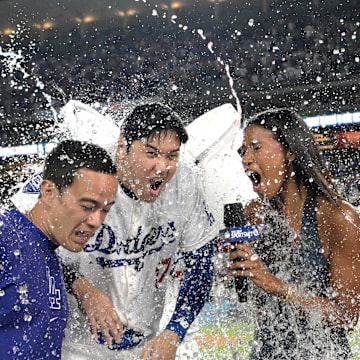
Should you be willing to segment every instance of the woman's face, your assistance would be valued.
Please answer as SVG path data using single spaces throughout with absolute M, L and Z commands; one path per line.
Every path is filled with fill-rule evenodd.
M 288 162 L 290 152 L 283 147 L 277 140 L 273 132 L 258 125 L 249 125 L 245 130 L 243 143 L 241 149 L 242 161 L 247 175 L 252 182 L 254 191 L 263 199 L 271 199 L 279 194 L 288 178 L 289 171 Z

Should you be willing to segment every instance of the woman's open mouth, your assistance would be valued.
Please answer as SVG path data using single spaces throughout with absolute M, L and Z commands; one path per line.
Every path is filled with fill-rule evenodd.
M 257 185 L 261 182 L 261 178 L 260 174 L 254 171 L 248 170 L 247 169 L 246 174 L 249 178 L 253 184 Z
M 251 170 L 247 170 L 246 173 L 247 177 L 248 176 L 251 181 L 253 185 L 253 190 L 256 192 L 258 192 L 260 186 L 261 180 L 261 176 L 260 174 L 256 172 Z

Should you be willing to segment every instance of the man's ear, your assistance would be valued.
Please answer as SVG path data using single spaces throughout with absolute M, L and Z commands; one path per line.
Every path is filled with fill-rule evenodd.
M 117 160 L 124 160 L 127 152 L 126 143 L 125 138 L 121 136 L 120 136 L 118 140 L 118 143 L 116 153 Z
M 52 181 L 48 180 L 42 180 L 41 184 L 40 185 L 41 199 L 43 203 L 48 204 L 58 197 L 59 193 L 59 192 L 55 185 Z

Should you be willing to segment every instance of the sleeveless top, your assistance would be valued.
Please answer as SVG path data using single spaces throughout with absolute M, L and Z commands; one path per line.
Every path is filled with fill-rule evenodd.
M 249 295 L 257 308 L 261 310 L 257 319 L 255 334 L 249 359 L 253 360 L 280 359 L 309 359 L 353 359 L 346 335 L 338 329 L 326 325 L 320 312 L 313 312 L 309 315 L 299 311 L 279 297 L 266 293 L 254 285 Z M 274 275 L 293 285 L 299 290 L 303 289 L 318 296 L 329 296 L 331 292 L 329 266 L 320 242 L 316 217 L 317 206 L 316 195 L 309 191 L 304 206 L 299 246 L 294 250 L 293 241 L 296 234 L 290 227 L 287 221 L 273 204 L 269 204 L 264 215 L 264 224 L 261 231 L 261 238 L 256 247 L 257 252 Z

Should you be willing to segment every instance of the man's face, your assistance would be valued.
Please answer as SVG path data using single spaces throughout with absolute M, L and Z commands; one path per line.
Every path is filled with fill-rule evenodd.
M 52 189 L 56 194 L 49 203 L 49 208 L 46 234 L 48 234 L 53 242 L 75 252 L 81 251 L 87 242 L 101 225 L 115 200 L 118 184 L 117 177 L 113 175 L 101 173 L 92 170 L 84 169 L 79 169 L 74 178 L 73 183 L 65 188 L 60 192 L 56 189 Z
M 118 151 L 119 169 L 119 177 L 124 186 L 133 192 L 139 200 L 148 202 L 152 202 L 156 200 L 166 185 L 175 174 L 180 154 L 180 142 L 175 131 L 162 131 L 155 134 L 149 138 L 134 141 L 127 153 L 125 143 L 120 139 Z

